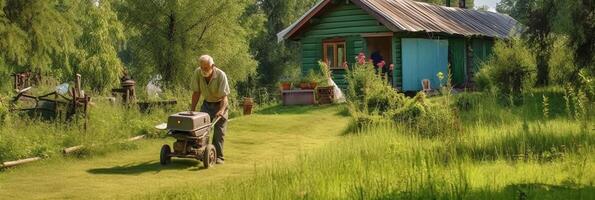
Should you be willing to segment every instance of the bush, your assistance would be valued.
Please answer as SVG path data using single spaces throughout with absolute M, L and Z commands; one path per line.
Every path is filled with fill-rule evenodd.
M 525 42 L 519 39 L 513 39 L 509 41 L 499 41 L 495 44 L 493 56 L 483 64 L 482 68 L 477 76 L 477 81 L 481 83 L 482 87 L 493 87 L 504 97 L 517 97 L 521 96 L 523 90 L 534 84 L 535 77 L 536 61 L 535 57 L 525 43 Z
M 479 104 L 480 100 L 481 97 L 477 94 L 469 93 L 462 93 L 455 96 L 455 107 L 460 111 L 469 111 Z
M 360 129 L 363 127 L 389 121 L 405 125 L 421 135 L 430 136 L 434 136 L 456 131 L 456 125 L 458 120 L 447 103 L 438 105 L 430 105 L 427 100 L 425 93 L 421 92 L 412 98 L 408 98 L 395 90 L 379 77 L 375 74 L 371 64 L 357 65 L 348 72 L 348 103 L 350 112 L 354 119 L 352 127 Z
M 398 123 L 404 124 L 420 135 L 425 136 L 439 136 L 454 133 L 460 130 L 459 120 L 449 105 L 441 103 L 439 104 L 432 104 L 428 103 L 424 92 L 420 92 L 413 99 L 408 99 L 404 106 L 386 113 L 385 115 Z
M 474 79 L 476 86 L 479 91 L 483 91 L 488 92 L 492 90 L 493 88 L 490 77 L 487 71 L 488 70 L 480 70 L 479 72 L 475 74 Z
M 549 71 L 550 80 L 554 83 L 560 85 L 567 84 L 569 80 L 576 80 L 577 76 L 577 72 L 576 69 L 578 69 L 575 65 L 574 56 L 571 49 L 569 47 L 568 38 L 561 36 L 557 37 L 552 46 L 550 60 L 549 58 L 548 64 L 550 72 Z
M 403 105 L 405 99 L 404 95 L 398 93 L 378 76 L 374 72 L 373 67 L 370 63 L 365 65 L 356 65 L 353 69 L 348 72 L 347 77 L 348 82 L 349 82 L 347 91 L 348 103 L 352 107 L 352 111 L 365 113 L 369 114 L 374 113 L 383 113 L 389 110 L 404 106 Z
M 2 97 L 0 97 L 0 124 L 1 126 L 4 122 L 8 114 L 9 110 L 8 106 L 9 106 L 7 101 L 6 99 L 2 99 Z

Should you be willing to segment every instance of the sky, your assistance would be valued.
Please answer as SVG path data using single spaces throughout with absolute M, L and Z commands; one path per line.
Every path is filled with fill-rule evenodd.
M 477 7 L 481 6 L 486 5 L 490 8 L 489 10 L 491 11 L 495 11 L 496 5 L 501 0 L 475 0 L 474 3 L 476 7 Z

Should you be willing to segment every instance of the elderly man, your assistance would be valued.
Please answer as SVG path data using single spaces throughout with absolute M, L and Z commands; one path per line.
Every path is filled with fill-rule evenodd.
M 228 96 L 230 93 L 230 89 L 226 75 L 223 71 L 216 67 L 212 57 L 208 55 L 204 55 L 199 58 L 200 67 L 195 70 L 192 76 L 192 80 L 191 87 L 193 91 L 191 109 L 194 112 L 201 96 L 204 100 L 200 110 L 202 112 L 208 113 L 213 120 L 217 117 L 222 118 L 214 125 L 214 130 L 213 143 L 217 152 L 216 164 L 223 164 L 224 160 L 223 147 L 228 115 Z

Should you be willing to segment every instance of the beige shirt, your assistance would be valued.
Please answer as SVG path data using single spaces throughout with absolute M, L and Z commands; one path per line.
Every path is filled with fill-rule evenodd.
M 211 79 L 207 84 L 206 78 L 202 76 L 200 67 L 193 72 L 192 78 L 191 89 L 195 92 L 200 92 L 202 97 L 208 102 L 217 102 L 222 101 L 224 97 L 230 94 L 230 89 L 227 78 L 226 74 L 221 70 L 216 67 L 213 67 L 213 74 Z

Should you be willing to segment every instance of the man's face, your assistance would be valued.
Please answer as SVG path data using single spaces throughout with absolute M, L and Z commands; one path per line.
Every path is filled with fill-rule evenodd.
M 212 66 L 208 64 L 210 63 L 204 61 L 200 61 L 201 74 L 205 77 L 209 77 L 212 73 Z

